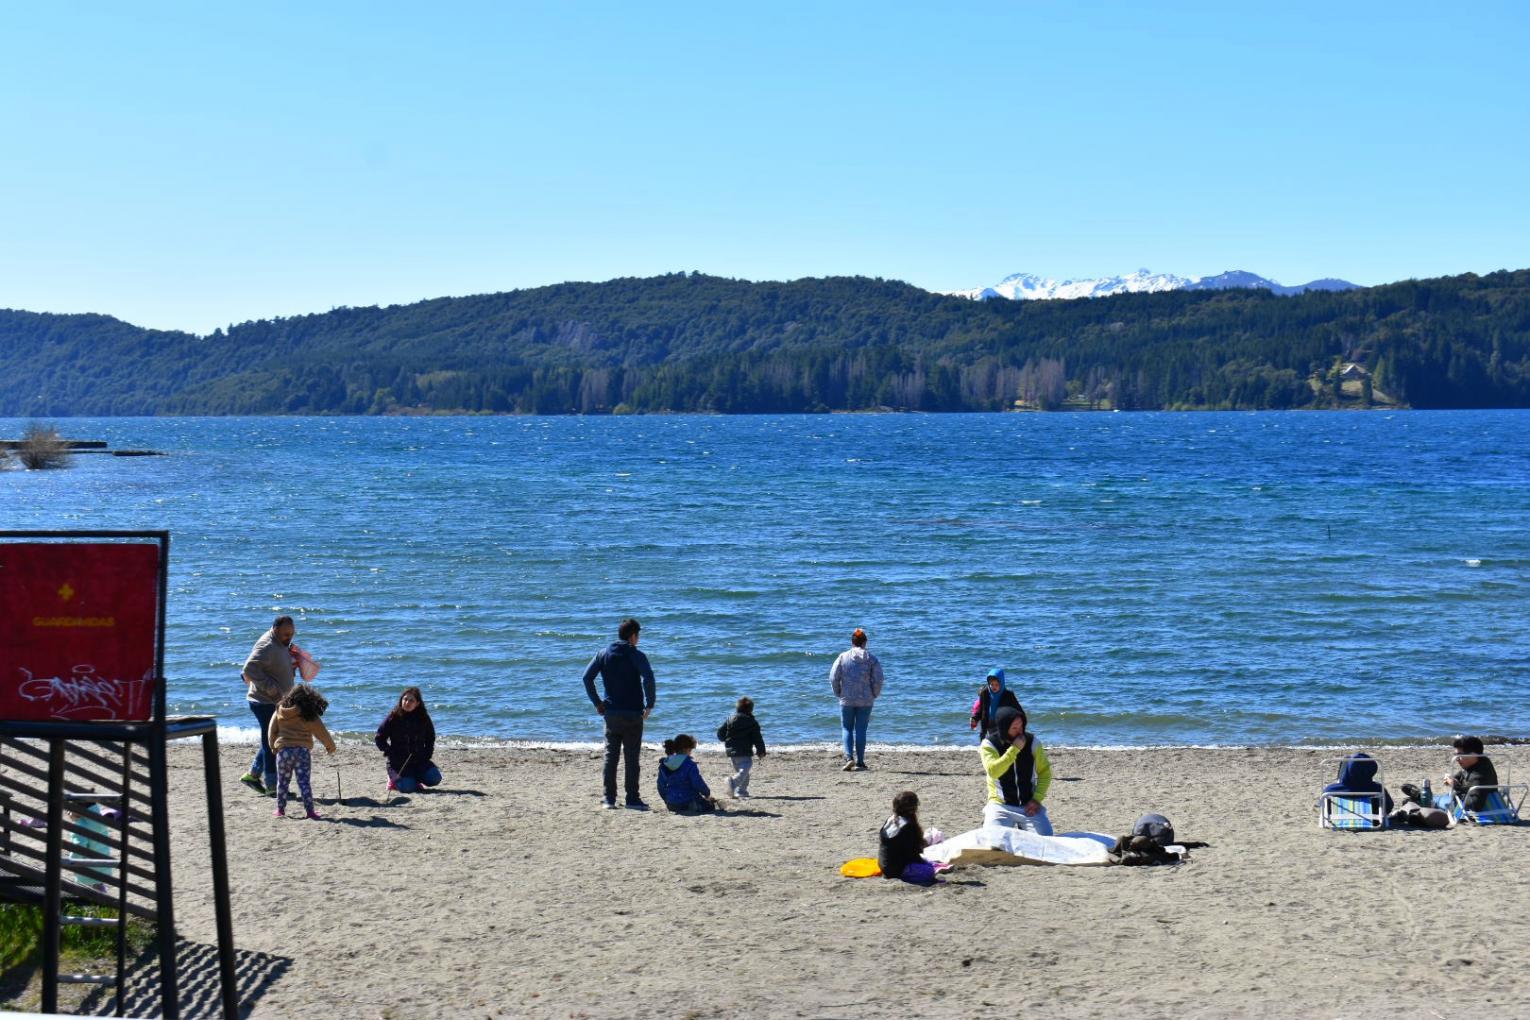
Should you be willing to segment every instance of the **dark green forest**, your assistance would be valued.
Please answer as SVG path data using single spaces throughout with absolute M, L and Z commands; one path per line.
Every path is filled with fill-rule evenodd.
M 757 283 L 693 274 L 585 283 L 249 322 L 204 336 L 139 328 L 107 316 L 0 311 L 0 416 L 429 413 L 813 412 L 855 410 L 979 411 L 1015 408 L 1246 409 L 1387 405 L 1435 408 L 1530 407 L 1530 269 L 1281 297 L 1262 290 L 1184 291 L 1065 301 L 974 301 L 937 295 L 894 281 L 850 277 Z

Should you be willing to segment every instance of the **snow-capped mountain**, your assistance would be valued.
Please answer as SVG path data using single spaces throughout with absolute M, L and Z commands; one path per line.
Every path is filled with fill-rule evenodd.
M 1019 300 L 1065 299 L 1106 296 L 1125 293 L 1244 288 L 1264 288 L 1281 295 L 1299 294 L 1309 290 L 1347 290 L 1358 286 L 1347 281 L 1326 278 L 1295 286 L 1284 286 L 1272 280 L 1241 270 L 1228 271 L 1214 276 L 1189 278 L 1167 273 L 1154 273 L 1145 268 L 1123 276 L 1076 280 L 1059 280 L 1023 273 L 1007 276 L 996 285 L 947 293 L 977 300 L 1000 298 Z

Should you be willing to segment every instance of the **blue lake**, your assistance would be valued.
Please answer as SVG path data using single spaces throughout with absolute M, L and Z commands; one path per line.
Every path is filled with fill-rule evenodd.
M 787 744 L 835 741 L 839 718 L 825 677 L 853 627 L 866 627 L 889 680 L 870 727 L 873 741 L 918 745 L 967 744 L 967 710 L 988 667 L 1001 666 L 1051 744 L 1312 743 L 1429 738 L 1456 732 L 1530 733 L 1530 411 L 1474 412 L 804 416 L 800 417 L 75 419 L 58 422 L 65 435 L 168 452 L 157 459 L 80 455 L 66 472 L 0 471 L 0 528 L 168 528 L 172 534 L 167 671 L 172 712 L 216 714 L 231 727 L 252 726 L 238 673 L 252 642 L 278 612 L 297 617 L 299 642 L 321 660 L 332 729 L 369 732 L 405 684 L 422 685 L 440 731 L 490 739 L 594 741 L 600 729 L 579 684 L 583 667 L 625 614 L 638 616 L 660 686 L 650 737 L 688 730 L 708 740 L 738 694 L 752 695 L 768 741 Z M 0 437 L 18 435 L 25 422 L 0 419 Z

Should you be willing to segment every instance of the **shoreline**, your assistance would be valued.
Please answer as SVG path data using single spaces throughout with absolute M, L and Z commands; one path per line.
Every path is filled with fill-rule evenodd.
M 1191 743 L 1121 744 L 1079 744 L 1044 742 L 1048 751 L 1294 750 L 1330 750 L 1383 748 L 1414 749 L 1450 747 L 1453 734 L 1428 737 L 1371 737 L 1332 743 L 1195 744 Z M 603 750 L 604 741 L 492 737 L 438 733 L 438 745 L 453 750 L 526 749 L 572 751 Z M 868 753 L 938 753 L 976 750 L 977 739 L 974 733 L 971 740 L 946 744 L 908 744 L 868 741 Z M 256 727 L 218 725 L 218 735 L 220 746 L 253 746 L 259 741 Z M 828 751 L 840 752 L 840 742 L 827 740 L 767 745 L 770 754 Z M 1530 736 L 1480 735 L 1485 746 L 1514 747 L 1530 745 Z M 331 730 L 333 738 L 340 743 L 371 746 L 371 736 L 362 732 Z M 721 753 L 722 744 L 714 739 L 704 740 L 698 735 L 698 749 L 705 753 Z M 643 747 L 660 748 L 663 738 L 650 740 L 645 736 Z
M 1388 1020 L 1428 1002 L 1466 1004 L 1475 1016 L 1514 1015 L 1530 997 L 1530 918 L 1515 894 L 1472 897 L 1471 909 L 1440 909 L 1442 892 L 1515 874 L 1527 833 L 1510 827 L 1352 833 L 1319 830 L 1315 802 L 1337 752 L 1297 748 L 1054 749 L 1048 808 L 1057 829 L 1121 834 L 1144 812 L 1167 814 L 1181 839 L 1208 842 L 1185 865 L 1164 868 L 960 867 L 934 889 L 839 875 L 843 861 L 876 853 L 876 832 L 898 790 L 917 791 L 922 822 L 954 835 L 978 825 L 985 792 L 972 748 L 868 752 L 869 772 L 840 772 L 835 749 L 774 752 L 756 764 L 749 801 L 725 801 L 726 813 L 696 818 L 656 811 L 600 811 L 600 749 L 441 746 L 442 788 L 425 794 L 387 795 L 376 750 L 348 739 L 333 760 L 318 753 L 312 778 L 323 821 L 271 818 L 271 801 L 238 784 L 249 747 L 225 745 L 220 754 L 237 948 L 270 976 L 246 1005 L 255 1020 L 330 1009 L 394 1020 L 422 1017 L 888 1017 L 964 1018 L 1038 1002 L 1052 1018 L 1095 1017 L 1128 1009 L 1147 1016 L 1317 1016 Z M 199 748 L 171 747 L 171 825 L 180 934 L 204 947 L 214 940 Z M 1433 746 L 1391 749 L 1382 757 L 1386 786 L 1445 771 L 1448 752 Z M 703 749 L 696 760 L 715 792 L 726 785 L 727 759 Z M 655 755 L 644 749 L 641 792 L 653 804 Z M 1530 752 L 1507 750 L 1501 763 L 1524 775 Z M 1369 980 L 1356 980 L 1355 960 L 1364 958 Z M 332 802 L 343 775 L 345 802 Z

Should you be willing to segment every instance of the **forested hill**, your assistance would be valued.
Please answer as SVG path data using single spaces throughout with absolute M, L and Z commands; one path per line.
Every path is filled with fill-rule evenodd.
M 1530 269 L 1280 297 L 1263 290 L 1184 291 L 1050 302 L 974 301 L 932 294 L 902 283 L 858 277 L 755 283 L 691 274 L 576 284 L 246 323 L 205 336 L 142 329 L 105 316 L 0 311 L 0 416 L 388 413 L 427 411 L 597 413 L 629 411 L 790 412 L 884 408 L 937 411 L 1032 407 L 1197 408 L 1281 408 L 1393 403 L 1422 408 L 1530 406 Z

